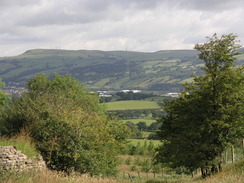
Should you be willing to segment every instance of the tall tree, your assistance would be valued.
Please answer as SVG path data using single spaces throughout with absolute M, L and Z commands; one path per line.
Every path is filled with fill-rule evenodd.
M 165 142 L 158 150 L 157 161 L 167 163 L 173 167 L 184 166 L 192 171 L 201 166 L 203 177 L 209 175 L 211 171 L 214 172 L 218 169 L 221 169 L 221 160 L 218 158 L 225 149 L 229 143 L 232 143 L 243 135 L 244 124 L 243 119 L 243 109 L 244 105 L 243 100 L 243 67 L 237 67 L 234 63 L 236 59 L 237 51 L 240 47 L 235 35 L 231 34 L 227 35 L 222 35 L 219 39 L 215 33 L 212 37 L 208 37 L 208 41 L 203 44 L 196 44 L 195 47 L 199 52 L 199 58 L 206 62 L 204 67 L 205 75 L 199 76 L 194 76 L 194 82 L 185 84 L 185 90 L 181 92 L 180 98 L 167 103 L 166 108 L 167 115 L 160 120 L 162 124 L 159 134 L 160 138 Z

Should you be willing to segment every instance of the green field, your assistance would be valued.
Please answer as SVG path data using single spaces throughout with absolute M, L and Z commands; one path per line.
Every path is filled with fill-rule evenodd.
M 44 73 L 48 75 L 52 75 L 52 73 L 64 74 L 69 73 L 88 88 L 93 90 L 130 89 L 140 88 L 144 90 L 148 90 L 162 94 L 170 92 L 178 92 L 182 87 L 182 83 L 191 79 L 191 74 L 201 75 L 203 72 L 202 68 L 204 63 L 201 60 L 197 59 L 197 50 L 167 50 L 155 52 L 142 52 L 120 51 L 76 50 L 35 49 L 34 50 L 30 50 L 18 56 L 10 57 L 0 57 L 0 77 L 6 84 L 15 82 L 23 86 L 25 85 L 26 81 L 32 78 L 38 73 Z M 244 56 L 239 54 L 237 65 L 243 65 L 244 61 Z M 239 51 L 244 53 L 244 47 Z
M 129 143 L 135 146 L 136 146 L 139 142 L 141 146 L 142 144 L 142 147 L 145 142 L 149 144 L 150 140 L 156 148 L 157 146 L 161 145 L 161 142 L 158 140 L 151 140 L 137 139 L 129 139 Z
M 108 111 L 121 110 L 135 110 L 152 109 L 160 109 L 160 107 L 157 103 L 153 101 L 137 100 L 130 100 L 126 101 L 122 101 L 110 102 L 105 104 L 107 108 Z
M 143 118 L 140 118 L 136 119 L 127 119 L 122 121 L 126 122 L 129 121 L 135 124 L 139 123 L 140 122 L 145 122 L 147 125 L 148 126 L 152 123 L 156 122 L 156 120 L 154 119 Z

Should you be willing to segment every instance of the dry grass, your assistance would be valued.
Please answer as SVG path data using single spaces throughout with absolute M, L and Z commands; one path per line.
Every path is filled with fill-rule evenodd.
M 223 172 L 220 173 L 212 177 L 207 178 L 201 181 L 201 183 L 244 183 L 244 168 L 239 166 L 237 167 L 232 167 L 227 169 Z M 243 163 L 242 167 L 244 165 Z
M 240 161 L 235 164 L 228 167 L 222 172 L 207 178 L 203 179 L 200 177 L 198 177 L 194 179 L 185 179 L 174 181 L 172 182 L 175 183 L 244 183 L 244 160 Z
M 47 170 L 48 171 L 38 172 L 20 172 L 22 173 L 14 172 L 10 172 L 2 174 L 2 176 L 0 173 L 0 182 L 3 183 L 125 183 L 128 181 L 123 181 L 117 180 L 110 178 L 98 178 L 92 177 L 86 174 L 82 175 L 78 175 L 72 174 L 74 175 L 67 176 L 63 173 Z

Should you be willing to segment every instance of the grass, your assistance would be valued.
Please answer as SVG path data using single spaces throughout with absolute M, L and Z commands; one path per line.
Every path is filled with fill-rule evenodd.
M 101 178 L 91 177 L 90 175 L 86 174 L 78 174 L 74 173 L 68 176 L 62 172 L 58 172 L 49 170 L 44 170 L 46 171 L 39 171 L 41 172 L 33 171 L 0 171 L 0 182 L 3 183 L 72 183 L 107 183 L 125 183 L 128 181 L 123 181 L 117 180 L 114 178 Z M 20 135 L 10 139 L 6 138 L 1 138 L 0 141 L 0 146 L 16 146 L 17 150 L 19 150 L 30 158 L 38 155 L 38 153 L 35 149 L 34 144 L 32 143 L 30 138 L 25 135 L 21 134 L 23 135 Z
M 17 136 L 15 137 L 10 139 L 6 138 L 1 138 L 0 141 L 0 146 L 16 146 L 16 149 L 21 151 L 22 153 L 26 155 L 30 158 L 37 156 L 39 154 L 36 150 L 33 143 L 32 143 L 30 138 L 25 136 Z
M 21 172 L 0 172 L 0 182 L 3 183 L 125 183 L 129 181 L 123 181 L 117 180 L 110 178 L 98 178 L 92 177 L 86 174 L 80 175 L 73 174 L 73 175 L 68 176 L 61 172 L 46 170 L 47 171 L 37 172 L 33 171 Z
M 61 172 L 57 172 L 48 170 L 41 172 L 0 172 L 0 182 L 3 183 L 42 183 L 46 182 L 51 183 L 107 183 L 130 183 L 128 176 L 134 177 L 138 177 L 138 171 L 141 167 L 135 166 L 137 169 L 134 171 L 131 170 L 132 167 L 138 159 L 142 162 L 144 157 L 140 156 L 134 157 L 127 155 L 119 157 L 124 160 L 131 158 L 131 165 L 122 164 L 120 168 L 122 173 L 121 173 L 120 177 L 128 180 L 121 180 L 110 178 L 99 178 L 91 177 L 87 174 L 83 175 L 72 174 L 69 176 L 67 176 Z M 208 178 L 204 179 L 199 178 L 199 177 L 192 179 L 188 177 L 186 178 L 182 178 L 178 177 L 178 179 L 165 176 L 164 174 L 164 179 L 160 179 L 160 175 L 157 176 L 157 179 L 153 179 L 154 175 L 150 172 L 148 175 L 144 172 L 139 172 L 142 180 L 141 182 L 148 183 L 243 183 L 244 177 L 244 162 L 243 160 L 233 165 L 229 166 L 220 173 Z
M 9 81 L 23 82 L 30 79 L 39 72 L 43 72 L 49 75 L 55 72 L 60 74 L 66 73 L 70 73 L 89 88 L 94 90 L 99 88 L 116 89 L 132 89 L 138 87 L 158 91 L 162 93 L 170 92 L 176 90 L 174 86 L 166 85 L 169 83 L 175 84 L 176 81 L 177 85 L 193 73 L 193 70 L 183 69 L 184 66 L 197 65 L 202 64 L 202 62 L 196 60 L 197 54 L 197 50 L 167 50 L 155 52 L 142 52 L 120 51 L 76 50 L 78 51 L 67 50 L 43 49 L 35 49 L 14 57 L 0 57 L 0 77 L 4 79 L 7 84 Z M 183 73 L 181 79 L 174 80 L 176 72 L 176 69 Z M 243 64 L 244 59 L 243 55 L 238 56 L 240 60 L 239 65 Z M 200 71 L 199 67 L 196 72 L 197 76 Z M 129 69 L 133 66 L 133 72 Z M 107 64 L 104 68 L 103 64 Z M 158 89 L 158 85 L 162 89 Z M 110 66 L 115 69 L 110 69 Z M 167 86 L 166 89 L 163 85 Z
M 159 109 L 160 107 L 157 103 L 153 101 L 137 100 L 129 100 L 127 101 L 121 101 L 106 103 L 107 109 L 108 111 L 119 110 L 134 110 L 151 109 Z
M 135 146 L 136 146 L 139 142 L 142 147 L 144 143 L 147 142 L 149 145 L 150 140 L 152 142 L 155 147 L 156 147 L 162 143 L 158 140 L 151 140 L 137 139 L 129 139 L 129 143 Z
M 30 172 L 4 172 L 0 171 L 0 183 L 41 183 L 45 182 L 52 183 L 112 183 L 129 183 L 131 178 L 133 178 L 134 182 L 155 183 L 243 183 L 244 177 L 244 159 L 234 164 L 224 168 L 223 172 L 217 174 L 205 179 L 203 179 L 199 176 L 193 179 L 189 178 L 189 176 L 183 176 L 164 172 L 164 176 L 162 173 L 156 175 L 156 179 L 154 179 L 154 175 L 151 170 L 147 173 L 141 171 L 141 166 L 136 162 L 141 162 L 151 157 L 136 155 L 138 156 L 123 155 L 118 156 L 122 161 L 126 162 L 129 158 L 131 163 L 122 163 L 119 168 L 120 172 L 119 176 L 115 178 L 100 178 L 92 177 L 86 174 L 81 175 L 74 173 L 68 176 L 61 172 L 52 171 L 48 170 L 40 172 L 28 171 Z M 11 145 L 15 145 L 19 151 L 19 148 L 25 154 L 29 156 L 33 156 L 37 154 L 33 145 L 28 137 L 21 135 L 23 136 L 18 136 L 12 139 L 2 138 L 0 141 L 0 146 Z M 130 139 L 130 143 L 136 146 L 139 142 L 142 147 L 146 141 L 149 145 L 150 140 L 134 139 Z M 159 145 L 162 142 L 154 140 L 151 140 L 155 146 Z
M 244 181 L 244 160 L 240 161 L 235 164 L 228 167 L 222 172 L 212 177 L 207 178 L 199 182 L 202 183 L 243 183 Z
M 244 159 L 240 161 L 239 161 L 232 165 L 227 166 L 223 171 L 210 177 L 203 179 L 199 176 L 193 179 L 188 177 L 188 178 L 177 179 L 171 180 L 159 180 L 161 179 L 156 180 L 152 180 L 145 182 L 148 183 L 243 183 L 244 181 Z
M 122 121 L 126 122 L 129 121 L 135 124 L 139 123 L 140 122 L 145 122 L 147 125 L 148 126 L 153 123 L 157 121 L 154 119 L 143 118 L 139 118 L 137 119 L 127 119 Z

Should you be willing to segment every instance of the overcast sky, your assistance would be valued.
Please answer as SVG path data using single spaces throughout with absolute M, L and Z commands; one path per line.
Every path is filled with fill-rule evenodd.
M 11 56 L 20 54 L 30 49 L 43 48 L 54 49 L 85 50 L 117 50 L 140 51 L 152 52 L 153 51 L 175 49 L 192 49 L 195 43 L 201 43 L 206 41 L 206 36 L 210 36 L 216 33 L 219 35 L 232 33 L 237 34 L 243 45 L 244 41 L 244 0 L 0 0 L 0 56 Z

